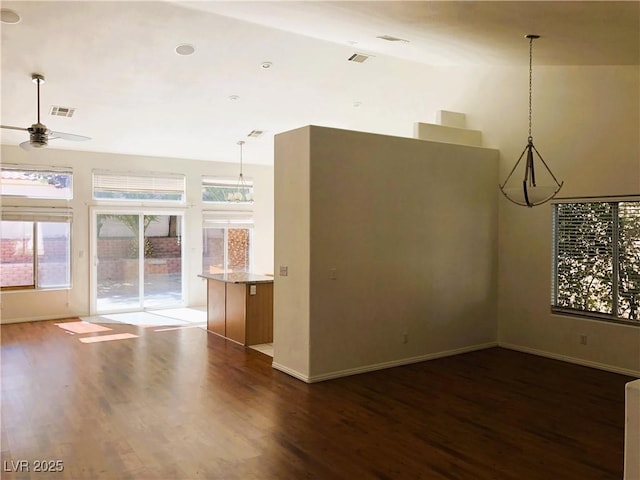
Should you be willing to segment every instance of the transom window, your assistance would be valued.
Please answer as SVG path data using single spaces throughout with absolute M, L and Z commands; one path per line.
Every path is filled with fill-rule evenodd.
M 132 173 L 102 172 L 93 172 L 93 197 L 97 200 L 140 201 L 156 201 L 180 203 L 185 203 L 185 175 Z
M 71 168 L 64 168 L 39 166 L 10 165 L 6 164 L 0 168 L 0 195 L 7 196 L 40 199 L 59 199 L 68 200 L 73 198 L 73 176 Z
M 577 314 L 627 323 L 640 324 L 640 201 L 637 196 L 619 200 L 560 202 L 553 205 L 553 246 L 552 311 L 559 313 Z
M 253 198 L 253 181 L 249 179 L 244 179 L 245 183 L 244 188 L 238 188 L 238 178 L 232 179 L 226 178 L 202 177 L 202 201 L 209 203 L 232 203 L 248 204 L 251 202 L 243 201 L 239 201 L 229 197 L 239 191 L 242 193 L 244 198 Z

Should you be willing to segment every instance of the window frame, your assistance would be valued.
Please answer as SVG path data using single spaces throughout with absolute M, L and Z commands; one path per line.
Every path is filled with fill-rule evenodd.
M 73 219 L 72 210 L 68 208 L 50 207 L 30 207 L 11 206 L 3 208 L 0 221 L 32 223 L 32 241 L 33 245 L 31 255 L 33 279 L 31 284 L 19 285 L 0 286 L 1 292 L 33 291 L 70 290 L 73 286 L 72 230 Z M 68 262 L 66 272 L 68 280 L 66 285 L 40 286 L 39 270 L 40 266 L 39 253 L 39 246 L 43 241 L 40 223 L 65 223 L 69 225 L 66 257 Z
M 619 304 L 621 297 L 619 290 L 620 284 L 620 272 L 621 256 L 619 238 L 620 223 L 619 208 L 620 203 L 640 203 L 640 195 L 625 195 L 623 196 L 587 197 L 571 198 L 556 198 L 551 201 L 552 209 L 552 230 L 551 303 L 550 308 L 552 314 L 572 316 L 634 326 L 640 326 L 640 317 L 636 319 L 630 319 L 619 316 Z M 558 230 L 559 226 L 558 205 L 577 204 L 588 204 L 610 204 L 612 211 L 611 215 L 612 225 L 610 238 L 611 246 L 611 292 L 610 296 L 611 306 L 611 313 L 580 309 L 557 305 L 558 301 L 558 261 L 559 253 Z

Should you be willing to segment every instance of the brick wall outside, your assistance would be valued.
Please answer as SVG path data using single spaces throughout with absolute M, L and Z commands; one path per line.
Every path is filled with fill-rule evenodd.
M 249 231 L 245 229 L 228 229 L 228 249 L 229 271 L 249 271 L 249 262 L 248 253 L 250 246 L 250 238 Z M 224 240 L 220 237 L 210 237 L 206 239 L 207 244 L 205 250 L 208 254 L 203 259 L 203 263 L 206 273 L 224 273 Z
M 33 268 L 32 263 L 14 263 L 0 264 L 0 276 L 3 286 L 21 286 L 33 284 Z M 64 285 L 67 280 L 66 262 L 53 262 L 51 263 L 41 263 L 39 266 L 40 284 L 48 286 L 55 286 Z
M 33 267 L 31 263 L 3 263 L 0 266 L 0 276 L 3 286 L 10 286 L 33 285 Z
M 31 243 L 16 239 L 0 239 L 0 258 L 2 264 L 31 262 L 33 252 Z M 45 238 L 44 243 L 44 254 L 40 253 L 40 261 L 45 261 L 49 262 L 57 260 L 63 261 L 67 258 L 68 252 L 68 242 L 66 238 Z
M 136 258 L 131 258 L 131 253 L 134 249 L 131 238 L 106 238 L 98 240 L 98 250 L 100 254 L 97 276 L 99 281 L 122 281 L 129 278 L 137 278 L 138 267 Z M 176 237 L 147 237 L 152 247 L 152 256 L 144 259 L 144 270 L 146 275 L 161 274 L 176 274 L 181 273 L 182 266 L 181 255 L 181 246 Z
M 0 276 L 3 285 L 8 286 L 32 284 L 33 269 L 31 245 L 15 239 L 0 239 Z M 131 244 L 131 238 L 99 239 L 100 260 L 98 266 L 98 280 L 110 280 L 123 281 L 137 262 L 130 258 Z M 145 274 L 181 273 L 181 247 L 176 237 L 148 237 L 153 249 L 153 256 L 145 259 Z M 59 285 L 64 283 L 66 279 L 67 247 L 67 239 L 46 238 L 45 243 L 45 254 L 39 257 L 39 272 L 43 285 Z
M 31 243 L 16 239 L 0 239 L 0 276 L 3 286 L 20 286 L 33 284 L 33 252 Z M 39 273 L 42 285 L 50 286 L 55 285 L 63 285 L 67 282 L 68 246 L 67 238 L 44 238 L 44 253 L 39 256 Z
M 249 268 L 249 260 L 248 256 L 249 246 L 249 230 L 245 229 L 228 229 L 229 269 L 235 271 L 247 271 Z

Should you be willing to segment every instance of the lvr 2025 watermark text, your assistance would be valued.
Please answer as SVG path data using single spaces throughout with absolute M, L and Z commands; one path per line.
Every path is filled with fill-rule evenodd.
M 64 462 L 61 460 L 5 460 L 3 463 L 3 472 L 32 472 L 37 473 L 58 472 L 62 472 L 64 469 Z

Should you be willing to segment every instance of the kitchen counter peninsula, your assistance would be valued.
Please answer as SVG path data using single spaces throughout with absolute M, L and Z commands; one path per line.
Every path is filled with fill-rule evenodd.
M 247 346 L 273 342 L 273 277 L 244 272 L 232 272 L 220 274 L 203 274 L 198 276 L 207 279 L 207 330 Z

